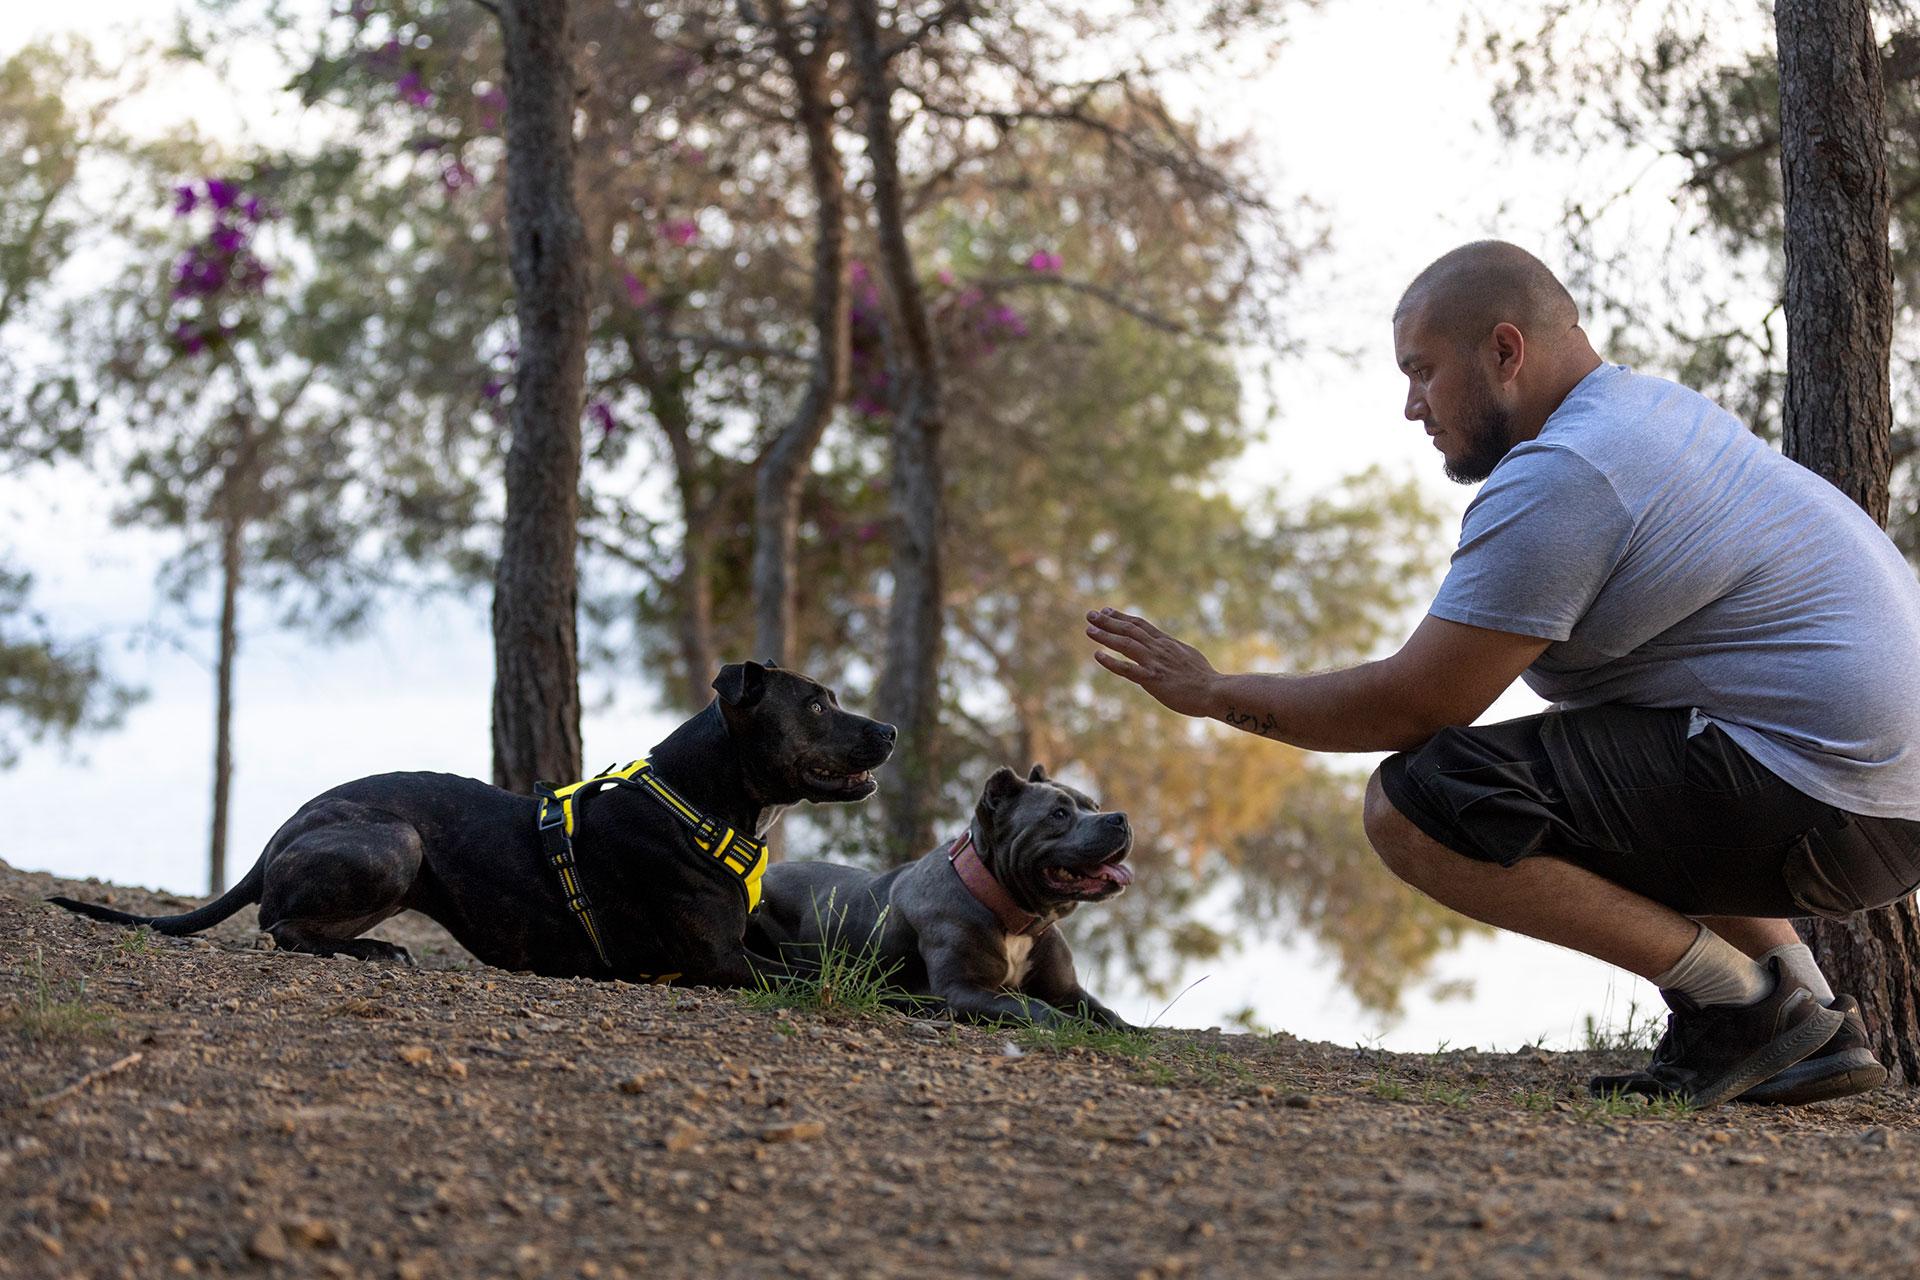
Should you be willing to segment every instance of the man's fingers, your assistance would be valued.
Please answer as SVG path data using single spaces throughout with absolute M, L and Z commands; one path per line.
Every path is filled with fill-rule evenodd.
M 1095 660 L 1105 668 L 1137 684 L 1144 684 L 1146 673 L 1144 668 L 1101 650 L 1096 650 L 1094 654 Z
M 1164 634 L 1144 619 L 1115 610 L 1105 609 L 1088 614 L 1089 625 L 1111 633 L 1130 636 L 1141 640 L 1164 638 Z
M 1137 662 L 1144 661 L 1149 655 L 1148 646 L 1140 640 L 1123 633 L 1099 630 L 1090 626 L 1087 634 L 1098 643 L 1114 650 Z

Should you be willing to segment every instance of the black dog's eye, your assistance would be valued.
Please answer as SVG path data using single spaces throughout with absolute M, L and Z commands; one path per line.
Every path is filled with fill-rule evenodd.
M 808 709 L 812 714 L 819 715 L 824 714 L 824 705 L 817 699 L 808 703 Z

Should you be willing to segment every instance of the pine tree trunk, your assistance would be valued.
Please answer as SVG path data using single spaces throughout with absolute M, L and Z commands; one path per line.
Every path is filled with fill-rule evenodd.
M 233 770 L 232 731 L 234 678 L 238 644 L 237 601 L 242 571 L 244 519 L 232 490 L 234 478 L 230 473 L 221 516 L 221 574 L 222 600 L 218 631 L 218 650 L 216 670 L 216 713 L 209 865 L 209 894 L 221 894 L 227 885 L 227 852 L 231 783 Z
M 885 836 L 894 857 L 913 857 L 932 844 L 939 802 L 939 670 L 942 653 L 942 569 L 940 551 L 943 516 L 941 441 L 944 421 L 938 362 L 929 317 L 908 244 L 892 107 L 892 75 L 881 37 L 877 0 L 850 0 L 853 65 L 864 110 L 880 271 L 888 303 L 887 349 L 892 417 L 892 592 L 877 700 L 879 715 L 898 726 L 900 746 L 888 768 L 884 797 Z
M 506 476 L 506 502 L 493 605 L 496 674 L 492 707 L 493 773 L 495 784 L 525 794 L 537 779 L 563 782 L 580 776 L 580 706 L 578 686 L 576 557 L 588 295 L 588 250 L 574 192 L 574 47 L 571 0 L 499 0 L 507 85 L 507 213 L 519 349 Z
M 1781 157 L 1785 203 L 1786 301 L 1789 358 L 1784 411 L 1785 453 L 1834 483 L 1884 526 L 1888 511 L 1890 478 L 1892 278 L 1888 233 L 1889 191 L 1885 157 L 1885 106 L 1879 53 L 1866 0 L 1777 0 L 1775 9 L 1781 88 Z M 1912 899 L 1844 921 L 1809 920 L 1798 923 L 1835 988 L 1857 996 L 1871 1037 L 1897 1083 L 1920 1084 L 1920 915 Z
M 827 76 L 830 50 L 825 22 L 816 26 L 812 47 L 803 50 L 783 0 L 767 0 L 766 11 L 775 46 L 795 87 L 796 114 L 805 136 L 816 214 L 811 313 L 815 338 L 815 352 L 807 386 L 792 416 L 760 457 L 756 477 L 751 581 L 754 618 L 753 659 L 786 663 L 794 659 L 797 607 L 796 570 L 800 499 L 813 455 L 837 405 L 845 396 L 851 361 L 850 304 L 847 281 L 844 173 L 834 138 L 834 114 Z

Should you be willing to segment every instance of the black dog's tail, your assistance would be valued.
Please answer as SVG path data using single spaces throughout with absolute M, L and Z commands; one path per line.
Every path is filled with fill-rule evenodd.
M 69 910 L 98 920 L 129 925 L 145 925 L 162 934 L 180 936 L 197 932 L 226 919 L 245 906 L 260 901 L 264 857 L 242 879 L 216 900 L 190 912 L 171 916 L 150 917 L 124 912 L 103 906 L 59 896 L 51 896 L 47 900 Z

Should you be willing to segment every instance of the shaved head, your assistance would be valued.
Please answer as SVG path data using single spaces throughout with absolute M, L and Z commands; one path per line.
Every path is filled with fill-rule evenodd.
M 1394 323 L 1418 318 L 1422 330 L 1465 346 L 1477 345 L 1500 323 L 1512 324 L 1530 341 L 1550 346 L 1579 325 L 1579 313 L 1571 295 L 1545 264 L 1522 248 L 1506 242 L 1490 240 L 1471 243 L 1450 251 L 1424 269 L 1406 290 L 1394 312 Z

